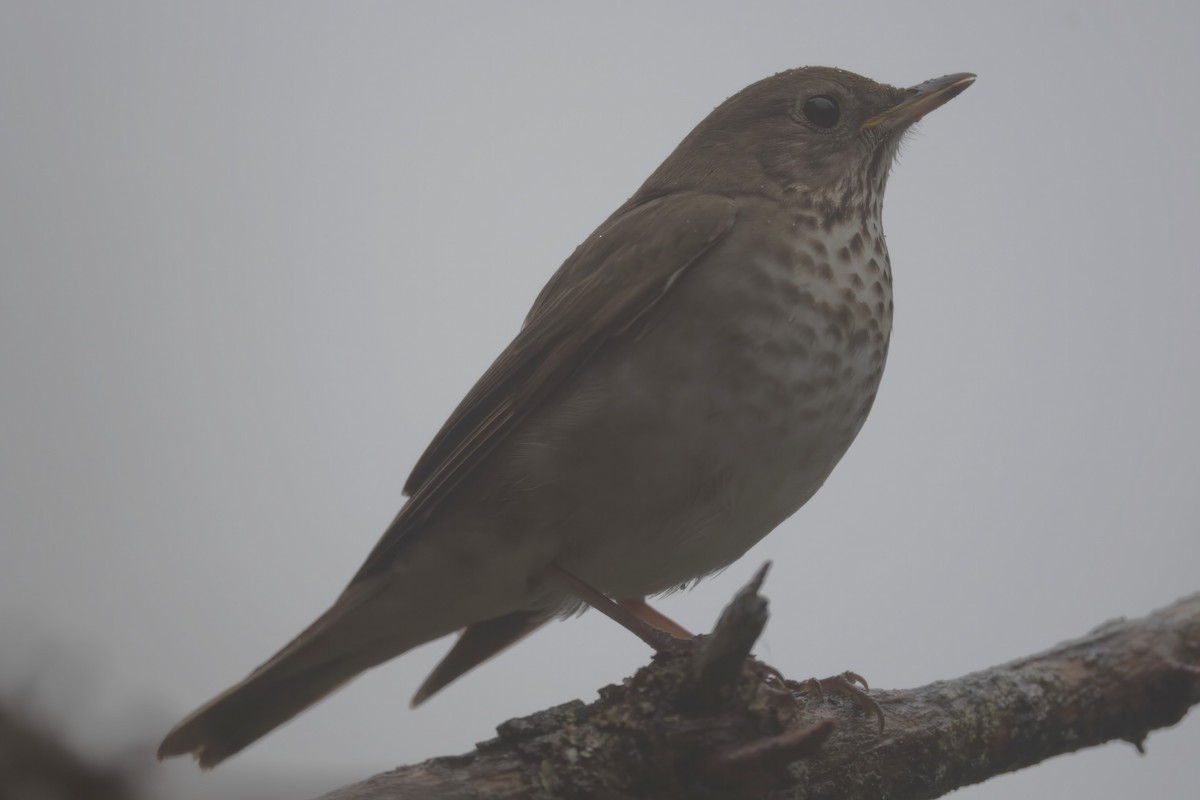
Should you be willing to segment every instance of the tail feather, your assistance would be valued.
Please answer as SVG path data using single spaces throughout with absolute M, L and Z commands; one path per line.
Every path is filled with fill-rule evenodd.
M 411 702 L 412 707 L 419 705 L 435 693 L 471 669 L 505 649 L 539 628 L 551 618 L 544 612 L 518 611 L 468 626 L 453 647 L 421 685 Z
M 350 681 L 365 669 L 360 659 L 342 658 L 289 674 L 281 674 L 282 670 L 267 668 L 261 669 L 196 711 L 177 726 L 165 737 L 157 752 L 158 759 L 191 753 L 203 769 L 211 768 L 238 752 Z
M 461 625 L 462 609 L 452 609 L 453 613 L 414 615 L 407 617 L 408 624 L 398 626 L 395 621 L 407 601 L 384 592 L 387 583 L 366 581 L 352 584 L 325 614 L 246 678 L 191 714 L 166 735 L 157 753 L 159 759 L 192 753 L 202 768 L 212 768 L 297 715 L 364 672 L 419 645 L 450 633 Z M 413 698 L 414 707 L 467 671 L 541 626 L 549 619 L 544 612 L 517 611 L 469 626 Z
M 203 768 L 214 767 L 333 692 L 363 672 L 425 642 L 453 631 L 437 627 L 401 630 L 387 621 L 394 615 L 374 586 L 360 585 L 349 588 L 328 611 L 249 676 L 191 714 L 168 733 L 158 749 L 158 759 L 191 753 Z

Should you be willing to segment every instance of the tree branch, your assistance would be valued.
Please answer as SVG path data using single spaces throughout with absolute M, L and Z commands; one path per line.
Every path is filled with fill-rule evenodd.
M 763 571 L 735 597 L 713 634 L 675 652 L 663 653 L 621 685 L 605 687 L 595 703 L 572 702 L 499 725 L 498 737 L 461 756 L 437 758 L 382 774 L 324 795 L 320 800 L 480 800 L 695 798 L 899 798 L 930 798 L 1062 754 L 1121 738 L 1140 748 L 1148 732 L 1176 724 L 1200 698 L 1200 592 L 1141 619 L 1108 622 L 1087 635 L 1032 656 L 955 679 L 908 690 L 871 692 L 887 717 L 882 734 L 860 701 L 834 694 L 793 693 L 776 670 L 746 656 L 766 620 L 766 602 L 758 593 Z

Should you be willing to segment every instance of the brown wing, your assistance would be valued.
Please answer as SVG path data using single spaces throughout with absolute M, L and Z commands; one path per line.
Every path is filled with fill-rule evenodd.
M 676 279 L 731 229 L 737 211 L 730 200 L 712 195 L 678 194 L 655 199 L 613 216 L 584 242 L 560 268 L 540 294 L 520 332 L 465 397 L 419 459 L 403 490 L 410 498 L 357 573 L 352 583 L 372 574 L 388 563 L 409 530 L 428 516 L 449 491 L 483 460 L 539 402 L 576 372 L 603 344 L 619 335 L 656 304 Z

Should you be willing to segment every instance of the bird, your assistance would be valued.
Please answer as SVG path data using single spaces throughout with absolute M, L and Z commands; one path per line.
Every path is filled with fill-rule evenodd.
M 854 441 L 875 401 L 888 351 L 893 313 L 892 271 L 881 219 L 885 186 L 902 138 L 915 122 L 970 87 L 976 75 L 958 72 L 903 89 L 830 67 L 801 67 L 766 77 L 728 98 L 696 126 L 633 195 L 576 248 L 541 290 L 519 331 L 447 419 L 413 469 L 403 489 L 407 499 L 361 567 L 325 613 L 249 676 L 192 713 L 165 736 L 157 757 L 192 754 L 203 769 L 216 766 L 359 675 L 423 643 L 457 633 L 457 641 L 413 697 L 413 706 L 552 619 L 596 607 L 659 649 L 689 633 L 645 601 L 699 581 L 736 560 L 813 496 Z

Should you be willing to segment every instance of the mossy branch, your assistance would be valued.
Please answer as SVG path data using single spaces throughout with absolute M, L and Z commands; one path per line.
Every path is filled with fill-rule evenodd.
M 325 795 L 319 800 L 493 800 L 734 798 L 858 800 L 885 796 L 897 800 L 938 797 L 959 788 L 1063 754 L 1120 738 L 1140 748 L 1148 732 L 1176 724 L 1200 699 L 1200 592 L 1140 619 L 1111 621 L 1082 637 L 1006 664 L 915 689 L 872 691 L 887 720 L 882 734 L 862 702 L 836 693 L 795 693 L 776 670 L 746 656 L 767 618 L 760 574 L 735 597 L 713 634 L 678 652 L 663 653 L 620 685 L 605 687 L 594 703 L 572 702 L 499 725 L 498 736 L 465 755 L 439 758 L 387 772 Z

